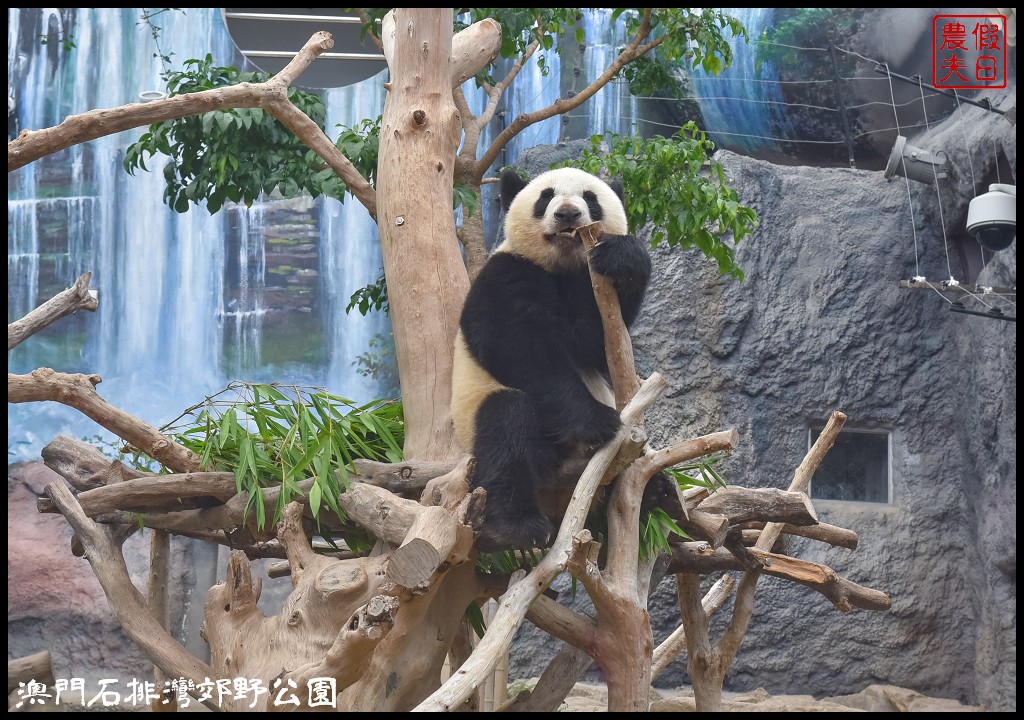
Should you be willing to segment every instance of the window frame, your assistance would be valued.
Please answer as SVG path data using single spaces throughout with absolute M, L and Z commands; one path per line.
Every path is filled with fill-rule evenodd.
M 834 502 L 866 504 L 880 506 L 893 506 L 893 434 L 891 430 L 883 428 L 873 428 L 867 427 L 851 428 L 843 427 L 836 438 L 837 442 L 843 435 L 885 435 L 886 445 L 885 471 L 886 475 L 886 500 L 850 500 L 814 497 L 813 492 L 813 474 L 809 482 L 807 494 L 813 502 Z M 808 452 L 825 427 L 824 423 L 819 424 L 807 423 L 807 449 Z M 819 465 L 814 474 L 816 474 L 821 465 Z

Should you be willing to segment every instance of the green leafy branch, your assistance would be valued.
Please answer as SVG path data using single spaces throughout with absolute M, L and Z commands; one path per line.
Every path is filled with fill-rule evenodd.
M 595 174 L 621 178 L 627 195 L 626 208 L 630 230 L 635 233 L 650 223 L 653 228 L 650 242 L 656 247 L 664 240 L 671 246 L 696 247 L 717 263 L 720 271 L 742 281 L 744 272 L 736 263 L 733 247 L 757 227 L 758 221 L 755 211 L 740 204 L 737 192 L 727 185 L 724 170 L 711 156 L 715 144 L 691 121 L 669 138 L 655 136 L 646 139 L 636 136 L 621 136 L 613 133 L 592 136 L 590 149 L 585 150 L 581 158 L 562 162 L 562 166 L 574 166 Z M 732 245 L 725 241 L 731 237 Z
M 379 136 L 382 116 L 360 120 L 357 126 L 350 127 L 338 123 L 339 134 L 335 144 L 341 153 L 346 156 L 360 174 L 371 186 L 375 186 L 375 178 L 379 154 Z M 346 193 L 346 186 L 329 167 L 320 170 L 314 178 L 314 182 L 319 184 L 319 189 L 324 195 L 343 201 Z
M 140 169 L 149 171 L 146 160 L 157 155 L 166 157 L 164 203 L 178 212 L 186 212 L 192 203 L 204 203 L 212 215 L 228 201 L 250 205 L 262 195 L 268 195 L 276 190 L 289 198 L 304 191 L 315 197 L 325 192 L 344 192 L 344 186 L 332 172 L 313 171 L 323 167 L 320 158 L 280 122 L 260 108 L 236 108 L 228 110 L 218 110 L 156 123 L 126 150 L 123 167 L 131 175 Z M 266 73 L 244 73 L 232 67 L 216 66 L 208 53 L 204 59 L 185 60 L 183 70 L 164 73 L 168 97 L 249 82 L 263 82 L 272 77 Z M 289 100 L 322 129 L 326 113 L 324 102 L 319 96 L 289 87 Z M 375 151 L 371 159 L 375 167 Z
M 389 307 L 386 281 L 383 268 L 381 268 L 379 277 L 376 281 L 356 290 L 351 296 L 345 310 L 347 314 L 355 308 L 364 316 L 372 310 L 378 311 L 382 310 L 389 315 Z
M 684 97 L 685 85 L 676 70 L 680 65 L 694 67 L 701 66 L 706 73 L 717 75 L 733 63 L 733 52 L 729 41 L 724 32 L 728 27 L 731 37 L 747 39 L 747 31 L 738 19 L 711 8 L 657 8 L 650 14 L 651 38 L 661 43 L 651 52 L 633 61 L 622 69 L 621 75 L 628 82 L 631 93 L 635 95 L 660 95 L 678 98 Z M 623 19 L 628 36 L 634 36 L 641 27 L 643 15 L 634 9 L 617 9 L 612 13 L 613 20 Z

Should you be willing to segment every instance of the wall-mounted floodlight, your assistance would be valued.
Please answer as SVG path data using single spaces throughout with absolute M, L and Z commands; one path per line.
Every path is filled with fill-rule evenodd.
M 897 175 L 928 184 L 933 184 L 937 178 L 946 178 L 948 173 L 948 158 L 921 149 L 908 144 L 906 136 L 898 135 L 890 155 L 884 173 L 885 179 L 890 181 Z

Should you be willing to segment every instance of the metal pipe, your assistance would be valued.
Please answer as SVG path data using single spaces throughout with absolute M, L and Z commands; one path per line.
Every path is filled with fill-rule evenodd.
M 381 54 L 359 53 L 335 53 L 327 52 L 319 55 L 318 58 L 329 59 L 352 60 L 368 60 L 385 61 L 385 56 Z M 242 50 L 241 52 L 247 57 L 267 57 L 290 58 L 295 56 L 297 52 L 291 51 L 273 51 L 251 50 Z
M 273 20 L 307 22 L 322 22 L 348 24 L 361 24 L 362 20 L 355 16 L 297 15 L 266 13 L 225 12 L 224 16 L 231 19 L 252 20 Z
M 909 77 L 894 72 L 880 64 L 876 64 L 875 71 L 912 84 L 916 86 L 922 85 L 940 94 L 957 99 L 962 102 L 968 103 L 999 114 L 1005 116 L 1006 112 L 994 107 L 986 98 L 979 101 L 971 99 L 950 91 L 922 82 L 920 75 Z

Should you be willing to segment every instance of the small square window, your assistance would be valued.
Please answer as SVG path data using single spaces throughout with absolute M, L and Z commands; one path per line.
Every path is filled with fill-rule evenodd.
M 812 499 L 819 499 L 885 503 L 890 503 L 890 436 L 886 431 L 844 430 L 839 433 L 834 444 L 814 474 L 810 487 Z M 809 427 L 809 448 L 815 442 L 825 425 L 818 425 Z

